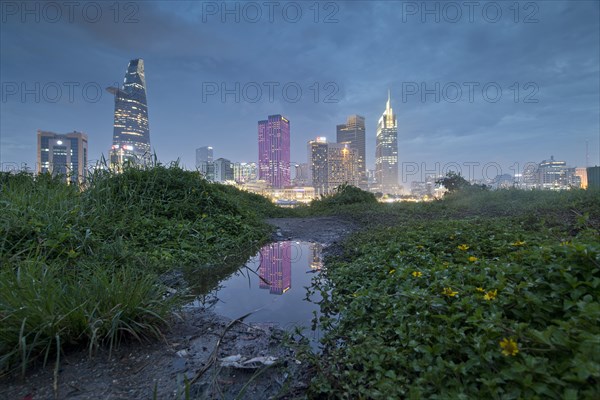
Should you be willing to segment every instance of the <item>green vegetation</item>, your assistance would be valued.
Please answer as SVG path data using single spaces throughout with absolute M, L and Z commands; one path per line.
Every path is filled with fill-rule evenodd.
M 316 372 L 308 395 L 320 398 L 548 398 L 583 399 L 600 397 L 600 192 L 592 191 L 545 192 L 510 190 L 490 191 L 471 186 L 452 176 L 457 186 L 441 202 L 380 204 L 372 194 L 344 184 L 333 194 L 298 209 L 280 209 L 262 197 L 203 180 L 199 174 L 173 166 L 144 169 L 127 168 L 121 175 L 98 171 L 83 192 L 47 175 L 0 174 L 0 374 L 19 368 L 23 372 L 35 361 L 55 361 L 65 347 L 87 347 L 91 353 L 100 345 L 116 346 L 121 340 L 159 338 L 172 310 L 183 300 L 183 295 L 167 296 L 160 276 L 175 269 L 185 271 L 191 285 L 205 290 L 233 271 L 268 239 L 267 216 L 341 215 L 366 228 L 345 240 L 340 253 L 327 259 L 327 269 L 310 290 L 322 295 L 320 324 L 324 332 L 322 355 L 312 355 Z
M 229 266 L 254 253 L 268 237 L 269 229 L 263 222 L 264 216 L 278 211 L 268 200 L 233 188 L 207 182 L 197 173 L 185 171 L 175 166 L 159 166 L 149 169 L 128 168 L 121 174 L 97 171 L 86 190 L 81 191 L 47 175 L 33 176 L 24 174 L 0 174 L 0 373 L 19 367 L 23 372 L 33 360 L 47 361 L 58 355 L 56 350 L 68 346 L 87 346 L 91 353 L 96 346 L 107 344 L 111 347 L 128 338 L 143 339 L 160 336 L 173 307 L 181 298 L 164 296 L 165 291 L 158 278 L 161 273 L 177 268 L 217 268 L 222 265 Z
M 486 185 L 478 184 L 473 184 L 469 182 L 458 173 L 458 174 L 451 170 L 446 176 L 436 181 L 436 184 L 440 185 L 445 187 L 450 194 L 458 192 L 473 191 L 484 190 L 488 190 L 488 187 Z
M 310 206 L 315 209 L 322 209 L 335 208 L 341 206 L 359 204 L 376 204 L 377 202 L 375 195 L 360 189 L 354 186 L 344 184 L 337 187 L 335 191 L 332 194 L 323 196 L 319 199 L 311 201 Z
M 338 207 L 332 212 L 350 215 L 370 228 L 351 237 L 344 243 L 342 254 L 326 260 L 327 270 L 312 289 L 322 295 L 320 326 L 326 332 L 322 340 L 323 353 L 314 364 L 317 372 L 310 389 L 311 396 L 321 398 L 429 398 L 433 399 L 466 398 L 517 399 L 521 398 L 592 399 L 600 396 L 600 194 L 590 191 L 547 192 L 459 190 L 441 201 L 415 204 L 376 204 L 366 207 Z

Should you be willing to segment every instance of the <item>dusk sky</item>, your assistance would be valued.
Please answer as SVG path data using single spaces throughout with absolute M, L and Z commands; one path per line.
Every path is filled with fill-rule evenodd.
M 151 144 L 161 162 L 179 159 L 186 168 L 194 168 L 195 147 L 213 145 L 215 157 L 224 157 L 234 161 L 257 161 L 257 122 L 272 114 L 282 114 L 291 121 L 292 161 L 306 162 L 306 141 L 321 135 L 335 142 L 336 124 L 344 123 L 350 113 L 367 117 L 367 167 L 374 168 L 376 122 L 384 110 L 389 88 L 398 122 L 399 165 L 414 171 L 414 166 L 436 171 L 435 163 L 459 163 L 465 176 L 471 164 L 478 178 L 486 167 L 489 178 L 501 171 L 483 166 L 499 164 L 503 173 L 515 173 L 514 166 L 554 157 L 572 166 L 585 166 L 587 140 L 590 166 L 600 164 L 600 1 L 477 2 L 342 1 L 252 2 L 90 2 L 27 3 L 2 1 L 0 37 L 2 96 L 0 118 L 0 161 L 4 169 L 13 165 L 35 166 L 37 129 L 65 133 L 76 130 L 89 134 L 90 161 L 107 154 L 112 143 L 114 99 L 104 88 L 122 83 L 129 60 L 142 57 L 145 62 Z M 403 183 L 419 178 L 403 174 Z M 223 86 L 230 90 L 222 99 Z M 274 87 L 271 100 L 268 86 Z

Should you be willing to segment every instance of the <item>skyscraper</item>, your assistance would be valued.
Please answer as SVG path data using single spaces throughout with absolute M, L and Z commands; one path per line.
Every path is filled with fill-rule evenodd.
M 347 119 L 346 124 L 337 125 L 337 143 L 348 143 L 355 151 L 357 155 L 357 165 L 356 169 L 359 176 L 359 185 L 364 188 L 367 187 L 366 164 L 366 138 L 365 117 L 358 115 L 350 115 Z
M 325 137 L 318 137 L 314 140 L 308 142 L 308 152 L 312 178 L 312 184 L 315 189 L 316 194 L 328 194 L 342 184 L 348 184 L 356 186 L 358 183 L 359 175 L 357 172 L 357 155 L 355 149 L 346 143 L 328 143 Z
M 260 263 L 258 273 L 260 278 L 259 287 L 263 289 L 269 289 L 271 294 L 282 294 L 288 291 L 291 287 L 291 267 L 292 253 L 291 242 L 287 241 L 273 243 L 263 247 L 260 251 Z
M 111 148 L 110 157 L 111 166 L 119 168 L 126 162 L 144 165 L 149 164 L 151 157 L 146 90 L 144 63 L 143 59 L 135 59 L 130 61 L 125 75 L 123 88 L 110 87 L 106 89 L 115 96 L 114 128 L 113 135 L 113 144 Z
M 318 137 L 314 140 L 308 142 L 308 162 L 310 170 L 312 185 L 314 188 L 317 195 L 326 194 L 328 190 L 328 174 L 327 161 L 328 149 L 327 142 L 325 137 Z
M 196 168 L 200 168 L 200 166 L 202 162 L 213 162 L 213 148 L 209 146 L 204 146 L 197 149 L 196 150 Z
M 281 115 L 270 115 L 267 120 L 258 121 L 259 166 L 259 179 L 266 181 L 273 188 L 283 188 L 290 185 L 290 121 Z
M 397 193 L 399 189 L 398 172 L 398 157 L 397 134 L 397 121 L 391 106 L 391 96 L 388 90 L 388 98 L 385 110 L 378 122 L 376 136 L 376 179 L 379 189 L 384 193 Z
M 37 173 L 50 173 L 55 176 L 60 175 L 66 182 L 71 184 L 76 183 L 80 184 L 84 182 L 87 176 L 88 138 L 86 134 L 74 131 L 75 132 L 64 134 L 59 134 L 52 132 L 38 130 L 37 135 Z

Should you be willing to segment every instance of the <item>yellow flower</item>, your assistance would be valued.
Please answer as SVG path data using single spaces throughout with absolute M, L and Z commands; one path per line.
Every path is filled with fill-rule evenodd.
M 500 346 L 502 349 L 502 353 L 506 356 L 515 356 L 519 351 L 518 347 L 518 343 L 516 342 L 512 339 L 503 338 L 503 340 L 499 342 Z
M 489 291 L 484 295 L 484 299 L 489 301 L 495 299 L 497 296 L 497 290 L 492 290 L 494 291 Z
M 568 241 L 562 241 L 560 244 L 560 246 L 569 246 L 571 243 Z
M 358 292 L 357 294 L 356 292 L 352 294 L 354 298 L 355 297 L 358 297 Z
M 478 287 L 477 286 L 476 291 L 480 292 L 484 292 L 485 291 L 482 287 Z
M 442 294 L 447 296 L 452 297 L 456 296 L 459 293 L 456 291 L 452 291 L 452 290 L 449 286 L 448 288 L 444 288 Z
M 422 276 L 422 272 L 418 271 L 413 271 L 412 274 L 413 277 L 420 277 Z
M 420 249 L 424 249 L 424 246 L 422 245 L 417 245 L 416 247 Z
M 526 242 L 518 240 L 514 242 L 511 244 L 514 246 L 524 246 Z
M 479 259 L 477 257 L 471 256 L 467 259 L 471 262 L 475 262 Z
M 393 274 L 397 271 L 394 269 L 393 269 L 389 271 L 389 274 Z
M 469 246 L 466 244 L 462 244 L 458 246 L 458 249 L 462 251 L 465 251 L 469 249 Z

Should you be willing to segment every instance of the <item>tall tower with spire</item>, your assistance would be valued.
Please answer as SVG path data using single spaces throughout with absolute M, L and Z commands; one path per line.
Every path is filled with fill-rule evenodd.
M 385 110 L 380 118 L 378 122 L 376 134 L 376 153 L 375 158 L 376 170 L 375 170 L 377 185 L 383 193 L 398 193 L 399 189 L 398 172 L 398 156 L 397 133 L 397 120 L 391 106 L 391 93 L 388 89 L 388 97 Z
M 125 75 L 123 88 L 110 87 L 105 90 L 115 96 L 115 104 L 113 138 L 113 143 L 110 153 L 111 167 L 119 169 L 127 162 L 146 165 L 151 161 L 148 117 L 148 110 L 146 96 L 146 85 L 143 59 L 135 59 L 130 61 Z

